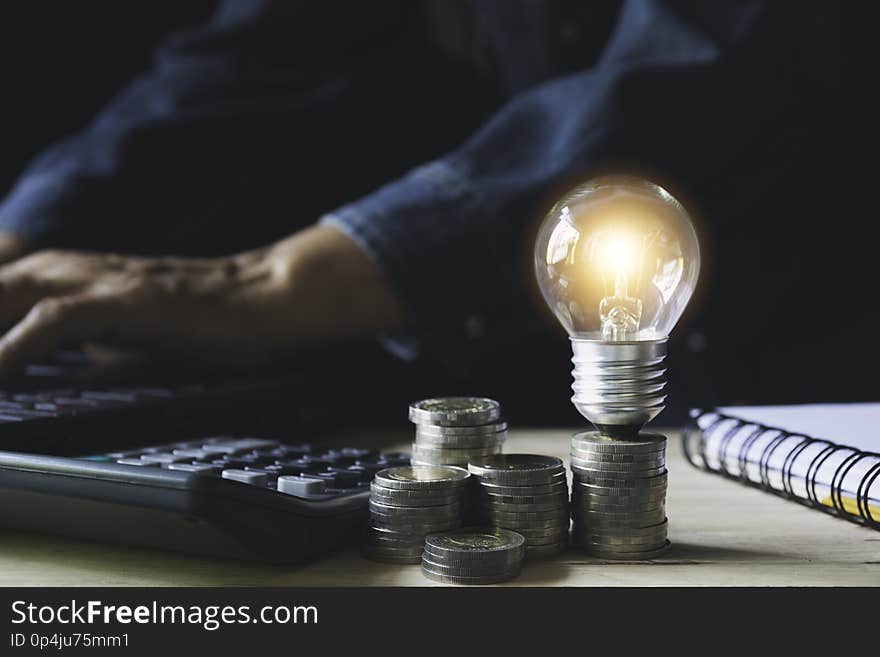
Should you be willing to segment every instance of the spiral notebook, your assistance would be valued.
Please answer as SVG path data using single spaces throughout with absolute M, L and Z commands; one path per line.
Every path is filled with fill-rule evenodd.
M 692 421 L 684 432 L 683 444 L 686 457 L 693 465 L 762 489 L 854 522 L 880 530 L 880 403 L 816 404 L 807 405 L 720 407 L 710 411 L 696 410 L 691 413 Z

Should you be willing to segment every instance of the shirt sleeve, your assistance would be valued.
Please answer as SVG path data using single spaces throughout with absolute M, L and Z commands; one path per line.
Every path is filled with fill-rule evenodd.
M 768 37 L 762 2 L 677 3 L 654 0 L 626 1 L 602 56 L 592 69 L 545 82 L 513 98 L 460 148 L 322 219 L 353 237 L 384 271 L 412 320 L 406 335 L 390 338 L 390 345 L 406 355 L 430 347 L 460 355 L 518 342 L 538 325 L 531 297 L 531 231 L 557 196 L 597 171 L 609 168 L 639 172 L 656 171 L 691 188 L 711 185 L 744 144 L 756 140 L 791 100 L 786 79 L 779 76 L 778 50 L 783 47 Z
M 376 12 L 354 0 L 329 0 L 319 3 L 296 0 L 225 0 L 207 24 L 171 36 L 157 49 L 151 70 L 132 82 L 82 131 L 42 152 L 25 170 L 0 207 L 0 229 L 48 246 L 147 252 L 199 251 L 200 246 L 212 241 L 220 252 L 263 244 L 297 227 L 291 224 L 291 215 L 313 218 L 328 207 L 302 208 L 294 189 L 295 150 L 304 151 L 327 134 L 315 127 L 331 108 L 355 104 L 357 67 L 381 70 L 383 31 L 397 29 L 395 12 Z M 242 230 L 242 218 L 248 218 L 247 230 Z

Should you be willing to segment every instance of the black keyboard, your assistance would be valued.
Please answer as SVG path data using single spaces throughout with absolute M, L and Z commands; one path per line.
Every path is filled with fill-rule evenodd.
M 381 454 L 374 449 L 350 448 L 329 449 L 252 436 L 215 436 L 72 458 L 0 451 L 0 526 L 123 544 L 152 547 L 215 556 L 280 563 L 292 563 L 314 558 L 355 541 L 368 516 L 369 485 L 378 469 L 410 463 L 408 454 Z
M 157 442 L 169 442 L 193 435 L 259 433 L 272 435 L 310 437 L 344 427 L 346 421 L 370 422 L 370 406 L 359 407 L 359 397 L 347 396 L 345 417 L 338 412 L 339 365 L 318 351 L 295 364 L 280 364 L 273 369 L 244 373 L 193 373 L 101 367 L 77 352 L 60 352 L 45 363 L 28 366 L 24 376 L 0 386 L 0 450 L 68 456 L 79 456 L 86 450 L 95 452 L 117 450 Z M 359 376 L 370 376 L 371 369 L 349 369 L 345 378 L 355 386 Z

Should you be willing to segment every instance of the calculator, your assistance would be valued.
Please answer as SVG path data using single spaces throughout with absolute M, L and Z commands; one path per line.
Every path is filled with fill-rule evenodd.
M 378 470 L 409 463 L 409 455 L 361 448 L 326 448 L 305 444 L 291 444 L 263 436 L 204 436 L 171 443 L 75 457 L 0 451 L 0 527 L 226 558 L 282 564 L 312 560 L 357 541 L 367 519 L 370 481 Z

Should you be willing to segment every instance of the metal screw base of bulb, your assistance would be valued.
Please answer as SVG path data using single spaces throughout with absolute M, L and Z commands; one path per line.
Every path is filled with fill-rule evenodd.
M 571 338 L 574 368 L 573 403 L 580 413 L 605 435 L 621 439 L 634 438 L 645 424 L 654 418 L 664 409 L 666 380 L 663 364 L 667 351 L 667 339 L 650 341 L 612 342 Z

